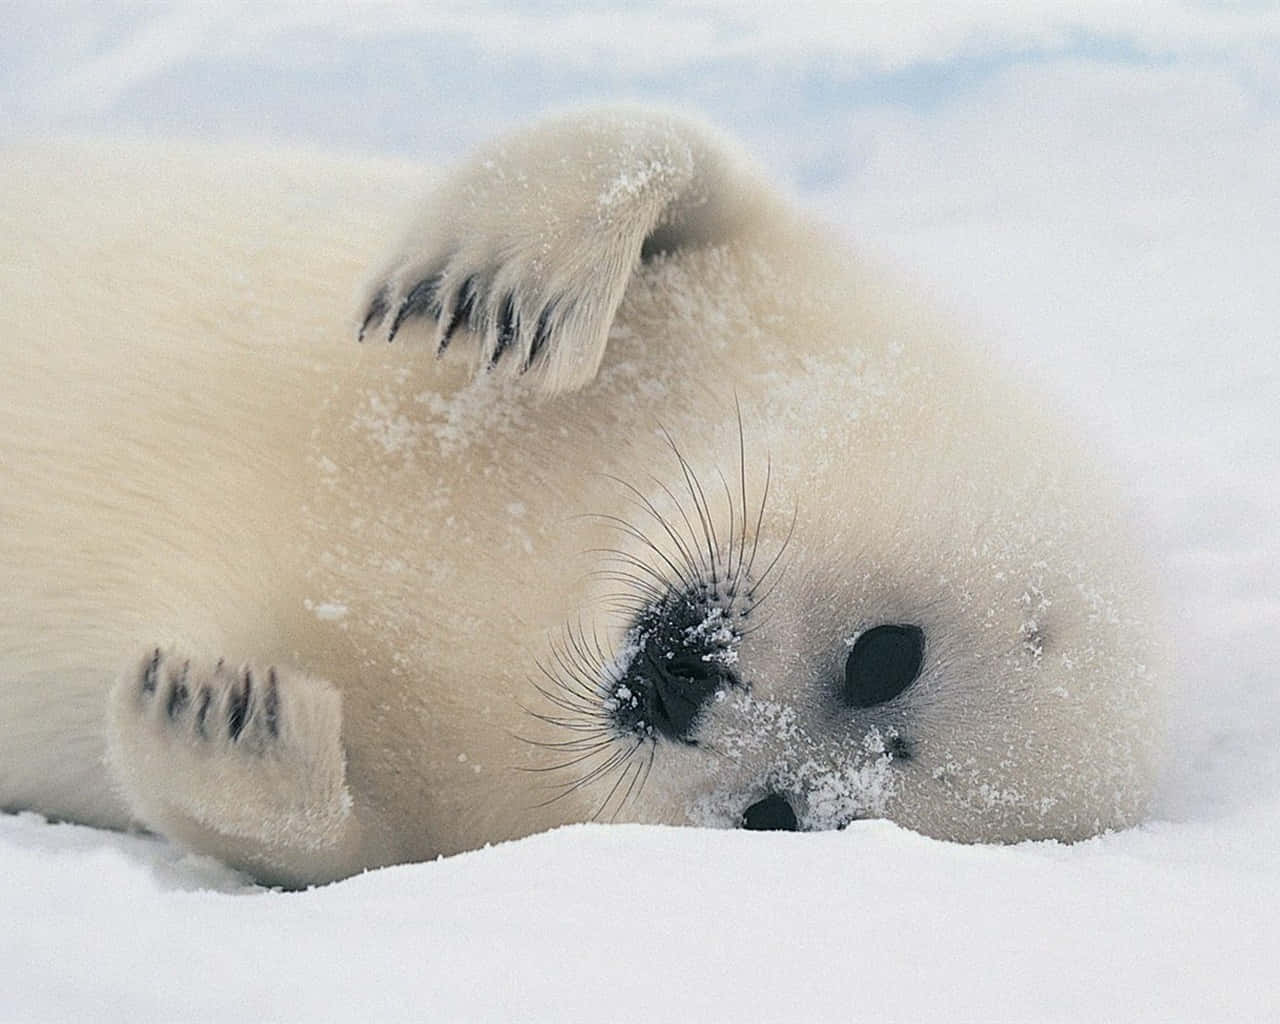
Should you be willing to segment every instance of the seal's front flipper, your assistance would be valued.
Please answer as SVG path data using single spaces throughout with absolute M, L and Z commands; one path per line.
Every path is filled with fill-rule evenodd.
M 110 697 L 108 757 L 134 814 L 144 825 L 197 851 L 216 857 L 268 883 L 298 886 L 348 875 L 361 838 L 359 824 L 345 780 L 346 763 L 341 738 L 341 696 L 331 684 L 282 667 L 232 666 L 225 662 L 208 663 L 157 648 L 149 651 L 119 679 Z
M 594 378 L 604 352 L 609 331 L 628 281 L 642 258 L 729 241 L 759 217 L 766 192 L 743 156 L 707 128 L 683 118 L 622 108 L 582 113 L 553 119 L 486 149 L 439 188 L 386 266 L 374 276 L 357 314 L 359 337 L 392 340 L 426 329 L 439 352 L 464 335 L 478 348 L 482 368 L 530 375 L 545 392 L 576 390 Z

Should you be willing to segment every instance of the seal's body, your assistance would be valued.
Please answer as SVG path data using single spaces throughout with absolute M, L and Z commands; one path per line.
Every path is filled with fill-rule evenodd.
M 19 242 L 2 273 L 0 535 L 0 805 L 116 827 L 139 823 L 278 883 L 305 884 L 592 818 L 815 830 L 882 815 L 934 836 L 964 840 L 1075 839 L 1138 820 L 1150 790 L 1159 735 L 1160 642 L 1134 560 L 1100 478 L 1082 464 L 1060 422 L 775 196 L 741 155 L 702 126 L 662 114 L 619 110 L 565 116 L 499 143 L 440 184 L 417 209 L 351 311 L 350 291 L 414 176 L 401 166 L 229 152 L 66 148 L 11 156 L 4 169 L 4 235 Z

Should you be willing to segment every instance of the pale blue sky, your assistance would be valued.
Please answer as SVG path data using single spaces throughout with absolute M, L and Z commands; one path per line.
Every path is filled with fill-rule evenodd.
M 452 155 L 506 122 L 521 121 L 545 108 L 606 97 L 646 99 L 696 108 L 769 150 L 771 160 L 802 188 L 830 186 L 848 168 L 817 140 L 844 129 L 850 115 L 885 107 L 926 118 L 1028 68 L 1062 66 L 1206 72 L 1232 82 L 1275 115 L 1280 98 L 1280 4 L 1052 2 L 868 3 L 801 2 L 776 15 L 774 4 L 391 4 L 36 2 L 5 3 L 6 31 L 0 39 L 0 137 L 128 130 L 155 134 L 284 139 L 387 152 Z

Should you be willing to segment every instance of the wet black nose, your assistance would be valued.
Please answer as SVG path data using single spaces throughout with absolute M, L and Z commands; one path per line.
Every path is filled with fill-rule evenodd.
M 741 827 L 750 830 L 783 831 L 796 831 L 798 827 L 797 818 L 789 802 L 781 795 L 774 793 L 751 805 L 744 813 Z

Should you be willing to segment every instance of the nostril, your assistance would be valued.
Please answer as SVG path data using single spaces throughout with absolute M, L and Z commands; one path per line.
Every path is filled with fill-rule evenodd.
M 789 802 L 781 795 L 774 793 L 751 805 L 744 813 L 741 827 L 750 830 L 783 831 L 798 831 L 797 818 Z

